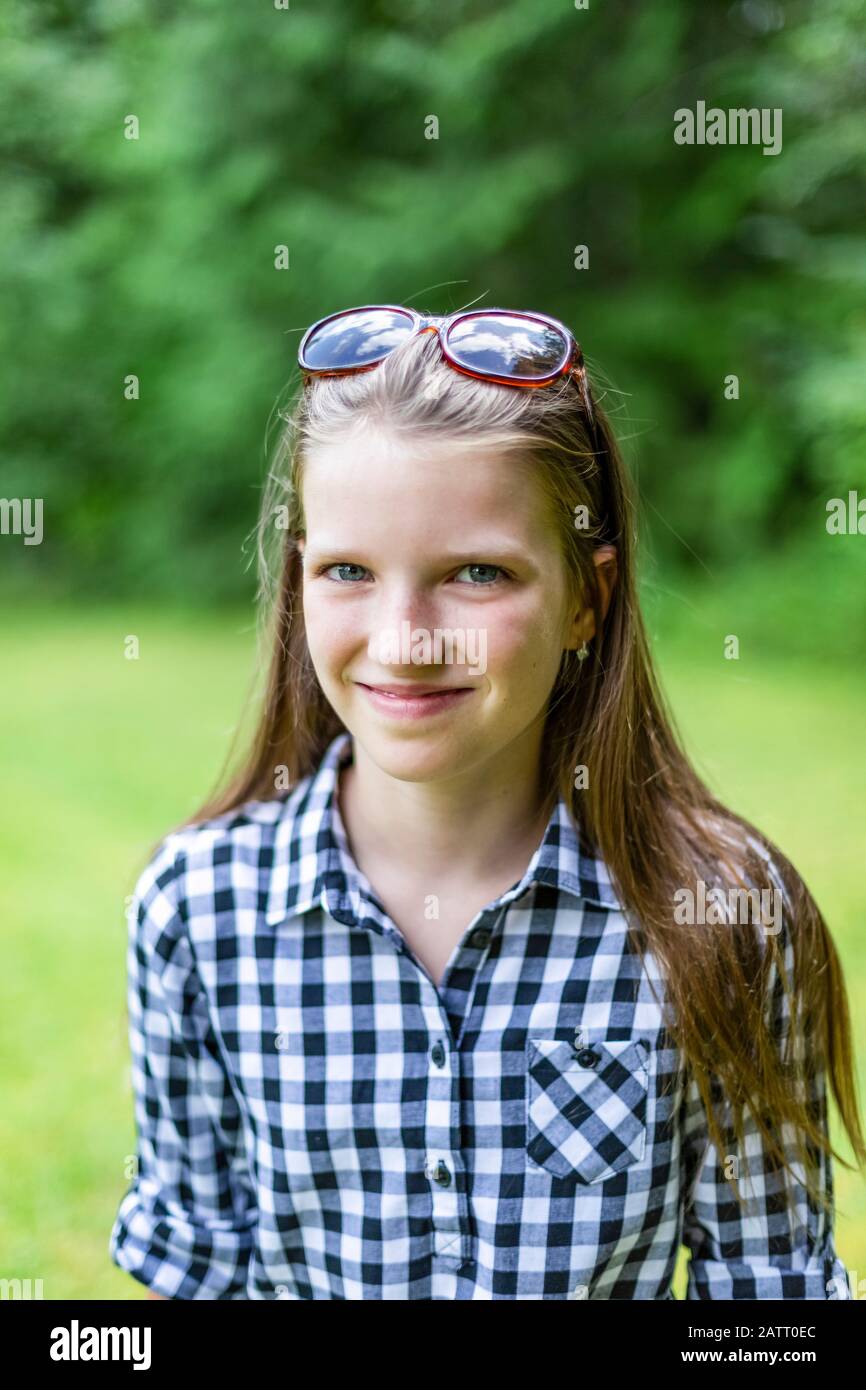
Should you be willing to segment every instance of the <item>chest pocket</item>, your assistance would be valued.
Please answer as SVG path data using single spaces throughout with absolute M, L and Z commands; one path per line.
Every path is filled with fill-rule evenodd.
M 527 1114 L 526 1147 L 529 1160 L 561 1178 L 573 1177 L 585 1185 L 608 1179 L 644 1157 L 647 1138 L 647 1115 L 649 1046 L 641 1040 L 600 1040 L 575 1049 L 571 1042 L 544 1038 L 527 1038 Z

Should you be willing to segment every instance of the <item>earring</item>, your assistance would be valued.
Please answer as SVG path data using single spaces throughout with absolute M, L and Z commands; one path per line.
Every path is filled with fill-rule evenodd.
M 587 658 L 589 654 L 587 643 L 584 641 L 582 647 L 576 651 L 575 655 L 577 660 L 581 662 Z

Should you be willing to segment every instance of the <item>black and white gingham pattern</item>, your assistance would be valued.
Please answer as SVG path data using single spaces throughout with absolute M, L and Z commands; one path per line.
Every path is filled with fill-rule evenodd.
M 850 1298 L 847 1270 L 835 1252 L 832 1225 L 802 1196 L 793 1224 L 778 1201 L 782 1177 L 764 1158 L 758 1127 L 750 1128 L 740 1172 L 753 1196 L 752 1215 L 741 1214 L 706 1134 L 698 1093 L 661 1023 L 663 983 L 651 957 L 642 970 L 627 938 L 625 918 L 602 864 L 580 843 L 561 801 L 522 880 L 476 915 L 453 954 L 440 990 L 417 961 L 352 857 L 334 796 L 340 762 L 352 757 L 352 737 L 341 732 L 313 776 L 275 800 L 255 801 L 204 824 L 167 836 L 138 880 L 129 925 L 129 1014 L 139 1171 L 120 1204 L 110 1238 L 111 1259 L 157 1293 L 185 1299 L 667 1299 L 680 1240 L 691 1248 L 688 1296 L 695 1299 Z M 826 1122 L 825 1078 L 817 1077 L 815 1099 Z M 780 990 L 773 995 L 781 1022 L 787 999 Z M 824 1159 L 825 1189 L 832 1194 L 832 1168 Z

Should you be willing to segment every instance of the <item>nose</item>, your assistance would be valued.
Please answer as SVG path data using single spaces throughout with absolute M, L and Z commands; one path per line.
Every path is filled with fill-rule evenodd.
M 433 657 L 432 661 L 424 659 L 437 630 L 454 628 L 455 624 L 449 617 L 436 593 L 418 579 L 405 576 L 401 579 L 392 578 L 391 582 L 383 581 L 376 600 L 369 613 L 369 624 L 365 632 L 365 644 L 370 657 L 383 671 L 388 669 L 394 674 L 419 678 L 422 667 L 431 666 L 430 678 L 435 680 L 440 661 Z
M 435 605 L 429 592 L 421 585 L 408 580 L 401 582 L 383 583 L 372 614 L 374 626 L 379 629 L 400 629 L 402 623 L 407 621 L 414 627 L 430 627 L 435 625 L 437 615 L 434 611 Z

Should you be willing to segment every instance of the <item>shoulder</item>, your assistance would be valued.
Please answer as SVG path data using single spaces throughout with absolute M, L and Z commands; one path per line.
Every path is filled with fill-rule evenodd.
M 760 997 L 764 1013 L 777 1043 L 794 1034 L 797 1046 L 803 1048 L 801 1033 L 813 1032 L 821 1012 L 822 982 L 832 962 L 833 948 L 826 922 L 801 873 L 779 846 L 747 822 L 742 825 L 745 850 L 740 866 L 748 898 L 742 892 L 738 931 L 735 937 L 740 946 L 739 959 L 747 985 Z
M 211 931 L 222 909 L 240 913 L 246 907 L 254 909 L 266 891 L 277 852 L 290 852 L 310 781 L 308 777 L 288 792 L 266 799 L 251 799 L 219 815 L 187 824 L 166 833 L 156 844 L 136 881 L 130 908 L 130 923 L 141 945 L 160 954 L 172 949 L 173 943 Z
M 714 900 L 715 908 L 712 916 L 708 908 L 705 920 L 710 928 L 705 939 L 708 951 L 715 945 L 720 969 L 732 970 L 751 994 L 761 993 L 775 1013 L 784 1008 L 779 993 L 808 987 L 809 962 L 819 965 L 829 951 L 826 925 L 804 878 L 782 849 L 755 825 L 718 804 L 702 826 L 706 855 L 704 872 L 708 882 L 697 884 L 705 901 Z
M 710 852 L 712 888 L 727 903 L 732 914 L 742 913 L 748 903 L 761 908 L 762 942 L 769 936 L 782 935 L 792 928 L 797 917 L 812 900 L 802 876 L 777 844 L 747 820 L 726 809 L 717 807 L 715 814 L 705 820 L 702 827 Z
M 139 880 L 140 885 L 158 884 L 186 886 L 195 890 L 196 875 L 228 864 L 258 863 L 272 851 L 278 838 L 290 840 L 304 809 L 312 777 L 306 777 L 291 790 L 265 799 L 250 799 L 218 815 L 184 825 L 166 834 L 158 843 Z

